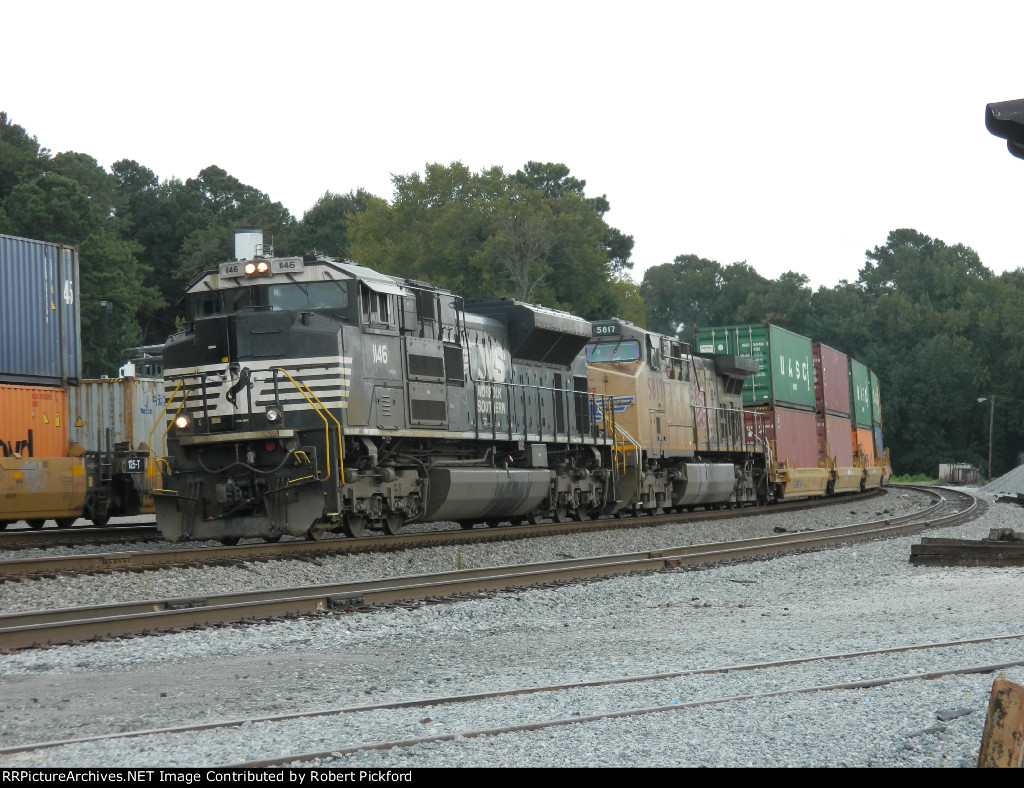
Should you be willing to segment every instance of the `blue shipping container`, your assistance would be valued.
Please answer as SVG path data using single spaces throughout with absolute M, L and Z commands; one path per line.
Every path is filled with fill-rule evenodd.
M 81 379 L 80 284 L 78 252 L 76 247 L 9 236 L 0 235 L 0 382 L 58 386 L 77 383 Z

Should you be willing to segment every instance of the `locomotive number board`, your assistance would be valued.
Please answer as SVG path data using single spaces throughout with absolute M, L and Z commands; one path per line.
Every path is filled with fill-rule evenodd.
M 613 336 L 621 334 L 621 330 L 619 324 L 592 324 L 592 336 Z

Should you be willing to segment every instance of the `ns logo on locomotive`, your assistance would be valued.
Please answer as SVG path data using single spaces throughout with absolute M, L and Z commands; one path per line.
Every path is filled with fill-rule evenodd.
M 786 485 L 761 434 L 748 437 L 741 389 L 758 364 L 735 354 L 695 354 L 686 344 L 616 319 L 592 323 L 569 314 L 508 299 L 467 300 L 423 282 L 387 276 L 356 264 L 320 256 L 277 258 L 254 247 L 235 249 L 238 259 L 194 280 L 184 297 L 185 329 L 167 340 L 163 354 L 165 390 L 173 420 L 167 435 L 167 462 L 161 488 L 154 491 L 159 529 L 168 539 L 279 539 L 283 534 L 315 538 L 332 529 L 357 537 L 367 529 L 395 533 L 412 521 L 445 520 L 463 524 L 579 519 L 659 508 L 755 504 L 786 496 Z

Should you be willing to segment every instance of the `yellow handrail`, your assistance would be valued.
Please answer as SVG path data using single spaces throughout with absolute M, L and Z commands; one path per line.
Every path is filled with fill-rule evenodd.
M 343 456 L 343 450 L 341 446 L 341 426 L 336 418 L 304 382 L 300 384 L 283 368 L 278 367 L 274 370 L 281 372 L 293 385 L 306 400 L 325 424 L 325 438 L 327 473 L 321 481 L 329 480 L 331 473 L 329 424 L 323 413 L 326 413 L 337 426 L 339 438 L 339 454 L 342 458 L 339 462 L 339 474 L 341 483 L 345 484 Z
M 612 438 L 612 450 L 616 466 L 622 474 L 626 472 L 626 456 L 629 446 L 635 450 L 637 463 L 639 464 L 641 447 L 639 443 L 625 430 L 616 423 L 613 418 L 614 398 L 609 396 L 603 398 L 601 407 L 603 416 L 603 428 L 606 434 Z
M 154 457 L 154 452 L 152 436 L 159 425 L 162 417 L 174 399 L 183 384 L 183 379 L 180 380 L 155 421 L 153 426 L 149 432 L 147 438 L 149 449 L 149 460 L 147 464 L 147 479 L 157 476 L 157 463 Z M 173 422 L 173 419 L 165 429 L 161 437 L 161 454 L 166 458 L 166 436 Z M 184 405 L 184 398 L 175 415 L 175 417 Z M 168 464 L 164 458 L 164 465 Z

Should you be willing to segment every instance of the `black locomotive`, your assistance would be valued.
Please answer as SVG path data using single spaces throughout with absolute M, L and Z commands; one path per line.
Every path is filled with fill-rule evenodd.
M 611 450 L 614 438 L 595 415 L 606 409 L 602 397 L 589 392 L 584 347 L 591 338 L 591 324 L 568 314 L 503 299 L 466 305 L 460 297 L 420 282 L 385 276 L 355 264 L 319 257 L 257 257 L 228 263 L 193 283 L 184 298 L 186 330 L 169 338 L 164 349 L 165 386 L 174 418 L 167 437 L 169 469 L 155 495 L 159 528 L 169 540 L 216 539 L 229 543 L 248 536 L 274 540 L 285 534 L 315 538 L 328 529 L 358 535 L 368 528 L 393 533 L 413 520 L 454 520 L 464 523 L 595 517 L 618 499 Z

